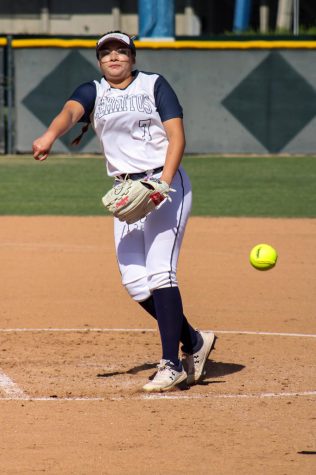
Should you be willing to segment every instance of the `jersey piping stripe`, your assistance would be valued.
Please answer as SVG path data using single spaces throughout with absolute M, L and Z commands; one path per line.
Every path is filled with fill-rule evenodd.
M 172 263 L 174 252 L 175 247 L 179 232 L 179 230 L 182 218 L 184 202 L 184 187 L 183 178 L 181 173 L 179 169 L 178 169 L 177 173 L 179 173 L 181 181 L 182 193 L 182 198 L 180 215 L 179 220 L 177 226 L 174 242 L 173 247 L 171 252 L 170 261 L 170 266 L 169 277 L 170 285 L 172 288 L 172 280 L 171 276 L 172 268 Z

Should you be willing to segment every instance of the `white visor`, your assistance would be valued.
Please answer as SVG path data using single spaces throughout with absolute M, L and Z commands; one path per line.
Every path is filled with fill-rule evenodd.
M 132 45 L 131 39 L 127 35 L 120 33 L 109 33 L 101 37 L 97 43 L 97 50 L 106 42 L 115 40 L 123 43 L 130 48 Z

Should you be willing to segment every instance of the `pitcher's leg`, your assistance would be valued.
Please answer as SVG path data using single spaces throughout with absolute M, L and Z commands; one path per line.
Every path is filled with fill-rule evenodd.
M 116 253 L 119 268 L 121 276 L 122 283 L 131 297 L 137 302 L 146 301 L 151 295 L 148 285 L 147 274 L 145 262 L 145 250 L 143 224 L 141 223 L 136 223 L 132 225 L 129 225 L 114 218 L 114 233 Z
M 152 293 L 162 344 L 163 358 L 172 361 L 176 366 L 179 362 L 178 356 L 179 342 L 183 333 L 184 320 L 181 297 L 178 287 L 176 273 L 179 254 L 187 221 L 190 213 L 192 196 L 190 182 L 184 171 L 180 168 L 170 186 L 176 190 L 172 195 L 172 202 L 165 202 L 160 209 L 149 215 L 144 225 L 146 260 L 146 265 L 149 287 Z M 193 336 L 193 341 L 187 344 L 190 349 L 196 344 L 196 333 L 191 326 L 192 332 L 186 327 L 186 337 Z
M 197 345 L 198 339 L 198 334 L 194 328 L 190 324 L 184 314 L 183 316 L 181 333 L 180 340 L 182 344 L 182 350 L 186 353 L 192 353 Z M 156 310 L 155 308 L 154 299 L 152 295 L 149 298 L 139 303 L 151 316 L 157 320 Z

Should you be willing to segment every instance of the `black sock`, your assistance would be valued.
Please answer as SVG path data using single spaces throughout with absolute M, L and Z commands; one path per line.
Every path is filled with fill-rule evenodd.
M 154 302 L 152 294 L 149 298 L 144 301 L 140 302 L 138 302 L 151 316 L 157 320 Z
M 155 289 L 153 295 L 154 304 L 159 328 L 163 353 L 161 358 L 172 361 L 176 366 L 179 365 L 179 360 L 178 356 L 179 348 L 179 344 L 182 334 L 186 339 L 189 335 L 187 327 L 183 332 L 182 330 L 184 318 L 183 312 L 182 301 L 178 287 Z M 190 347 L 195 346 L 196 342 L 190 341 Z M 197 333 L 193 330 L 195 337 Z
M 185 316 L 183 314 L 183 320 L 181 332 L 180 340 L 182 344 L 182 350 L 187 353 L 193 353 L 193 351 L 197 346 L 199 338 L 199 335 L 193 327 L 189 323 Z M 152 294 L 148 299 L 139 303 L 151 316 L 157 320 L 156 312 L 155 308 L 154 299 Z
M 162 359 L 169 360 L 176 366 L 180 364 L 178 356 L 183 319 L 183 314 L 182 303 L 179 291 L 177 287 L 169 287 L 167 288 L 154 289 L 153 293 L 153 297 L 162 345 Z

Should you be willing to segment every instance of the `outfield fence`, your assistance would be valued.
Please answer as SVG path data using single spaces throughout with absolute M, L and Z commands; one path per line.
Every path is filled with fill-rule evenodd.
M 258 41 L 187 41 L 159 42 L 137 41 L 137 69 L 158 72 L 165 76 L 174 88 L 183 106 L 187 140 L 187 153 L 252 154 L 273 154 L 278 153 L 301 154 L 313 154 L 316 149 L 315 119 L 316 115 L 316 41 L 299 40 L 293 41 L 280 40 Z M 43 132 L 75 88 L 80 84 L 100 77 L 95 55 L 95 40 L 75 38 L 18 38 L 2 37 L 0 41 L 0 153 L 30 153 L 32 141 Z M 70 144 L 80 128 L 79 126 L 56 142 L 53 150 L 58 153 L 100 153 L 100 147 L 91 129 L 78 148 L 73 148 Z

